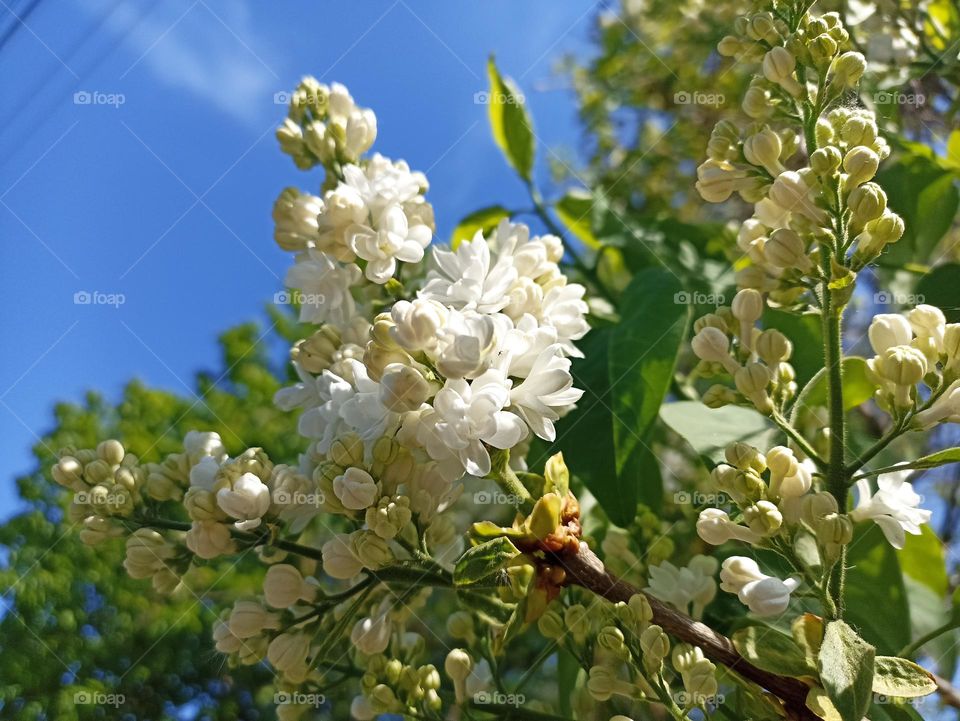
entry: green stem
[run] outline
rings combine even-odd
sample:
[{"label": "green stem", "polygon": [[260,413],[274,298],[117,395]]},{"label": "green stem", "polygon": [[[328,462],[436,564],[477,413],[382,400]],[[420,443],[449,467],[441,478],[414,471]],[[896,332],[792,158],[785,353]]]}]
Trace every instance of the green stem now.
[{"label": "green stem", "polygon": [[[849,475],[846,468],[845,456],[846,438],[842,370],[843,351],[842,346],[842,306],[836,303],[829,286],[831,254],[821,245],[821,251],[824,279],[821,284],[822,321],[825,350],[825,365],[827,373],[830,449],[827,483],[828,490],[835,498],[841,513],[846,512],[849,483]],[[846,559],[845,546],[832,575],[830,590],[838,616],[842,614]]]},{"label": "green stem", "polygon": [[819,469],[826,470],[828,466],[827,462],[822,459],[816,451],[809,443],[790,423],[790,422],[779,413],[774,413],[771,417],[774,422],[800,449],[806,455],[814,462]]},{"label": "green stem", "polygon": [[904,647],[897,655],[904,658],[909,658],[912,656],[925,645],[939,636],[950,631],[960,627],[960,619],[952,619],[943,625],[931,631]]},{"label": "green stem", "polygon": [[471,700],[465,705],[469,708],[492,714],[504,721],[515,719],[519,721],[573,721],[565,717],[527,709],[516,705],[496,703],[481,703]]},{"label": "green stem", "polygon": [[551,234],[555,235],[563,240],[563,246],[570,255],[576,268],[588,278],[592,280],[596,290],[608,301],[616,305],[615,299],[610,293],[600,279],[595,268],[590,267],[574,248],[567,235],[553,219],[544,203],[541,195],[531,181],[527,181],[527,186],[536,214],[540,218]]},{"label": "green stem", "polygon": [[509,465],[509,450],[494,450],[491,454],[491,470],[488,477],[497,482],[503,491],[516,499],[518,508],[525,513],[529,513],[533,510],[534,500],[532,496]]}]

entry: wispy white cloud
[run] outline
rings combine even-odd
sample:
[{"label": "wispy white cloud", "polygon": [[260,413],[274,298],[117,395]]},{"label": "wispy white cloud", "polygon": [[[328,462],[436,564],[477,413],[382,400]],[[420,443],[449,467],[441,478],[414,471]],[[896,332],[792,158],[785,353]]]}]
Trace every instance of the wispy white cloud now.
[{"label": "wispy white cloud", "polygon": [[118,6],[108,0],[78,0],[81,6],[94,17],[109,14],[103,27],[127,50],[129,64],[119,63],[119,73],[125,80],[147,72],[165,86],[181,89],[211,103],[241,123],[260,125],[273,109],[271,104],[273,93],[285,86],[270,65],[271,47],[255,28],[249,6],[243,2],[207,4],[204,0],[177,0],[161,2],[153,6],[142,3],[122,3]]}]

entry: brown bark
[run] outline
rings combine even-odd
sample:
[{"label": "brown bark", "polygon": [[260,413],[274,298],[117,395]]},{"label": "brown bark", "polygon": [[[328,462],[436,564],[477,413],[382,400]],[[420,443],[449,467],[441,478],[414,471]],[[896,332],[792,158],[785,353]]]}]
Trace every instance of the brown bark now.
[{"label": "brown bark", "polygon": [[[676,611],[657,599],[647,595],[654,614],[653,621],[671,636],[702,649],[707,658],[728,668],[761,687],[781,700],[789,717],[798,721],[820,721],[807,707],[805,702],[809,687],[798,679],[774,674],[754,666],[739,654],[730,640],[704,624]],[[568,583],[579,585],[612,602],[626,602],[641,590],[607,572],[602,562],[585,543],[581,543],[578,554],[557,556],[555,562],[565,568]]]}]

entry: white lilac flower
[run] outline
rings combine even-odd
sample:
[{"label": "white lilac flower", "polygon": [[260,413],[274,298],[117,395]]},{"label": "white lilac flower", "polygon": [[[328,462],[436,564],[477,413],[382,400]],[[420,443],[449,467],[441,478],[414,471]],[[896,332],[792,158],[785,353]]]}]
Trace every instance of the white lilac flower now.
[{"label": "white lilac flower", "polygon": [[183,445],[185,451],[191,459],[196,461],[206,456],[212,457],[221,462],[226,459],[226,450],[218,433],[214,432],[203,432],[192,430],[185,434]]},{"label": "white lilac flower", "polygon": [[455,251],[448,251],[436,248],[432,254],[433,268],[428,272],[427,281],[419,295],[459,309],[467,308],[483,313],[494,313],[502,309],[508,302],[508,291],[518,276],[510,256],[493,257],[489,245],[479,231],[471,241],[462,241]]},{"label": "white lilac flower", "polygon": [[399,300],[391,307],[391,317],[395,325],[391,329],[391,336],[396,343],[409,352],[426,351],[430,352],[436,345],[439,331],[446,324],[448,312],[447,308],[440,303],[426,298],[416,298],[411,301]]},{"label": "white lilac flower", "polygon": [[495,360],[500,341],[512,325],[510,319],[501,314],[487,315],[471,309],[460,311],[450,309],[447,314],[446,323],[437,332],[435,348],[430,352],[438,370],[447,378],[475,377],[488,369]]},{"label": "white lilac flower", "polygon": [[361,572],[363,565],[354,553],[352,541],[349,534],[336,534],[321,547],[323,571],[333,578],[346,580],[352,578]]},{"label": "white lilac flower", "polygon": [[343,168],[344,182],[356,190],[363,199],[369,210],[370,216],[376,218],[389,206],[395,204],[403,205],[413,202],[426,202],[416,200],[429,187],[426,178],[422,173],[410,171],[409,166],[403,161],[393,161],[379,154],[374,154],[363,169],[355,165],[348,165]]},{"label": "white lilac flower", "polygon": [[503,368],[509,377],[522,378],[529,376],[537,360],[544,350],[558,343],[558,336],[556,328],[539,324],[536,318],[526,313],[517,320],[514,327],[506,331],[500,345],[500,355],[496,366]]},{"label": "white lilac flower", "polygon": [[912,330],[909,322],[904,316],[897,314],[877,314],[872,320],[868,330],[868,334],[871,346],[877,355],[882,354],[891,347],[909,345],[912,339]]},{"label": "white lilac flower", "polygon": [[558,343],[543,350],[534,363],[528,377],[510,391],[510,405],[526,422],[534,433],[545,440],[552,441],[556,438],[554,423],[576,403],[583,394],[582,390],[573,388],[573,379],[569,371],[571,363],[569,359],[563,356],[561,347]]},{"label": "white lilac flower", "polygon": [[271,500],[269,488],[254,473],[244,473],[228,488],[221,488],[217,493],[217,504],[227,515],[237,520],[235,524],[239,530],[249,530],[259,526],[263,515],[269,510]]},{"label": "white lilac flower", "polygon": [[367,445],[371,444],[386,433],[388,429],[394,427],[398,420],[398,414],[385,406],[381,400],[381,385],[368,377],[366,366],[353,358],[345,362],[351,370],[355,392],[339,406],[339,415],[352,430],[356,432]]},{"label": "white lilac flower", "polygon": [[375,503],[379,495],[379,488],[371,475],[361,468],[352,467],[346,469],[344,473],[336,477],[333,481],[334,492],[345,508],[352,510],[364,510]]},{"label": "white lilac flower", "polygon": [[327,192],[324,196],[317,219],[316,242],[317,247],[344,262],[352,261],[355,255],[349,246],[346,236],[347,229],[357,224],[363,224],[369,219],[369,211],[360,192],[355,188],[345,183],[340,183],[337,187]]},{"label": "white lilac flower", "polygon": [[717,563],[714,558],[696,555],[685,568],[678,568],[666,560],[659,565],[649,567],[649,584],[646,590],[652,595],[686,613],[692,612],[695,618],[699,618],[707,605],[715,598],[717,585],[713,577],[717,569]]},{"label": "white lilac flower", "polygon": [[585,317],[589,309],[583,298],[586,289],[581,284],[567,284],[565,285],[556,285],[548,290],[545,295],[537,317],[541,324],[553,326],[557,329],[558,337],[566,355],[574,357],[582,357],[583,355],[572,342],[581,338],[591,329]]},{"label": "white lilac flower", "polygon": [[873,520],[880,528],[888,541],[894,547],[900,550],[904,546],[906,532],[918,536],[921,532],[920,526],[931,519],[931,511],[919,508],[922,497],[914,491],[912,484],[906,480],[911,474],[912,470],[903,470],[880,475],[877,479],[878,491],[872,495],[869,480],[863,479],[856,483],[858,494],[857,505],[849,514],[854,521]]},{"label": "white lilac flower", "polygon": [[304,412],[299,419],[298,428],[300,435],[317,441],[317,450],[324,454],[328,452],[331,445],[341,431],[346,429],[346,424],[341,414],[341,408],[357,394],[354,386],[344,379],[329,371],[324,371],[316,380],[318,404]]},{"label": "white lilac flower", "polygon": [[340,327],[346,326],[353,318],[356,308],[351,289],[360,279],[362,271],[354,264],[342,264],[329,254],[312,248],[299,255],[295,264],[288,271],[285,282],[288,287],[300,290],[300,321],[320,324],[327,322]]},{"label": "white lilac flower", "polygon": [[428,453],[438,461],[445,455],[445,451],[434,456],[434,450],[439,443],[456,452],[465,470],[475,476],[486,476],[491,470],[491,460],[484,443],[500,449],[510,449],[527,435],[527,427],[518,416],[502,409],[509,403],[510,383],[500,371],[490,370],[470,382],[462,379],[448,380],[433,402],[437,417],[434,429],[436,436],[427,446]]},{"label": "white lilac flower", "polygon": [[429,244],[432,237],[432,231],[427,225],[410,223],[402,208],[398,205],[391,205],[383,211],[377,220],[375,229],[365,225],[354,225],[347,229],[348,243],[351,250],[359,257],[367,261],[365,276],[374,283],[383,284],[395,274],[398,260],[409,263],[418,263],[423,259],[425,247]]},{"label": "white lilac flower", "polygon": [[205,456],[200,459],[198,463],[191,467],[189,474],[190,486],[213,492],[215,483],[216,476],[220,468],[220,463],[214,458],[210,456]]},{"label": "white lilac flower", "polygon": [[960,423],[960,380],[956,380],[948,386],[929,408],[917,413],[912,422],[921,429],[929,429],[938,424],[945,422]]},{"label": "white lilac flower", "polygon": [[725,591],[737,594],[740,601],[758,616],[773,616],[784,612],[789,604],[790,595],[799,585],[799,581],[793,578],[782,580],[762,573],[754,560],[746,557],[735,556],[727,558],[723,563],[720,577],[721,581],[720,588]]},{"label": "white lilac flower", "polygon": [[386,650],[390,640],[392,625],[388,616],[384,613],[371,617],[366,617],[358,621],[354,626],[351,632],[351,642],[363,653],[367,655],[374,655],[382,653]]}]

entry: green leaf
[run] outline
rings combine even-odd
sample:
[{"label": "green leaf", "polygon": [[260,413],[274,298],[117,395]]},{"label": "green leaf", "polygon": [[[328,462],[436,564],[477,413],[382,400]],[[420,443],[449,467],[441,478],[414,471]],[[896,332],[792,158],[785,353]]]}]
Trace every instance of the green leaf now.
[{"label": "green leaf", "polygon": [[455,249],[464,240],[471,240],[478,231],[482,231],[485,235],[495,228],[501,220],[509,218],[511,214],[509,210],[499,205],[493,205],[473,212],[463,218],[454,229],[450,241],[451,248]]},{"label": "green leaf", "polygon": [[554,209],[566,227],[588,247],[595,249],[601,247],[601,242],[593,232],[592,227],[593,214],[595,203],[593,196],[583,190],[574,190],[569,192],[554,205]]},{"label": "green leaf", "polygon": [[505,603],[487,593],[482,593],[458,588],[457,593],[458,601],[463,608],[474,614],[485,623],[496,626],[506,623],[512,615],[515,609],[515,605]]},{"label": "green leaf", "polygon": [[512,81],[500,75],[492,55],[488,62],[489,91],[488,100],[488,115],[494,140],[503,152],[508,161],[524,180],[531,180],[534,156],[534,138],[531,121],[525,107],[524,97],[516,88]]},{"label": "green leaf", "polygon": [[[650,469],[658,466],[650,451],[651,431],[672,382],[677,356],[686,337],[690,319],[690,307],[676,298],[683,292],[679,281],[671,272],[657,268],[649,268],[637,274],[625,291],[620,304],[621,320],[612,330],[609,342],[610,405],[613,418],[613,436],[618,486],[632,485],[639,489],[639,499],[655,509],[662,503],[662,488],[650,482],[659,479],[659,474]],[[591,487],[603,507],[623,505],[624,500],[616,493],[602,493]]]},{"label": "green leaf", "polygon": [[[874,395],[875,387],[870,381],[868,375],[866,359],[855,356],[850,356],[843,359],[842,364],[842,370],[844,398],[844,408],[848,411],[871,399]],[[827,378],[826,369],[821,367],[819,371],[800,392],[797,397],[791,412],[792,419],[796,420],[800,411],[827,405]]]},{"label": "green leaf", "polygon": [[[616,485],[616,469],[614,457],[612,418],[608,406],[609,400],[608,344],[611,328],[592,329],[577,345],[585,357],[573,359],[571,370],[576,387],[584,389],[584,394],[578,403],[576,411],[565,416],[556,423],[557,440],[536,456],[530,456],[533,468],[557,451],[561,450],[572,474],[598,497],[602,496],[601,504],[612,500],[605,493],[605,488]],[[611,520],[620,525],[626,525],[632,520],[637,502],[637,489],[630,487],[614,487],[611,493],[618,493],[621,507],[611,509]]]},{"label": "green leaf", "polygon": [[958,303],[957,289],[960,285],[960,263],[946,263],[935,268],[921,278],[916,287],[916,295],[923,298],[923,302],[939,307],[944,313],[948,323],[960,322],[960,303]]},{"label": "green leaf", "polygon": [[955,447],[953,448],[945,449],[914,460],[905,462],[892,466],[883,467],[862,472],[859,477],[875,476],[885,473],[907,470],[916,470],[932,468],[956,462],[960,462],[960,448]]},{"label": "green leaf", "polygon": [[845,616],[860,632],[862,636],[884,654],[891,655],[896,653],[911,641],[910,624],[911,612],[897,553],[887,541],[875,523],[858,527],[848,550],[848,572],[845,586],[846,608]]},{"label": "green leaf", "polygon": [[827,624],[819,656],[819,669],[821,681],[828,696],[843,721],[861,721],[869,709],[872,698],[872,683],[874,672],[875,649],[856,634],[844,621],[836,620]]},{"label": "green leaf", "polygon": [[491,576],[503,568],[520,553],[508,538],[499,537],[469,548],[456,562],[454,573],[454,583],[459,586],[473,584]]},{"label": "green leaf", "polygon": [[660,417],[668,426],[684,438],[696,452],[715,463],[723,461],[725,447],[733,442],[742,441],[764,449],[776,444],[774,440],[780,432],[756,411],[738,406],[727,406],[717,409],[711,409],[697,401],[681,401],[664,405],[660,410]]},{"label": "green leaf", "polygon": [[811,613],[805,613],[794,620],[791,629],[794,640],[803,653],[808,665],[815,668],[822,643],[824,628],[823,619]]},{"label": "green leaf", "polygon": [[954,184],[954,173],[943,169],[935,158],[927,157],[923,154],[906,152],[897,163],[886,166],[877,176],[876,181],[887,191],[889,207],[904,218],[906,229],[904,235],[899,241],[889,247],[882,257],[888,264],[901,264],[909,262],[923,262],[929,258],[939,242],[950,228],[956,215],[960,196]]},{"label": "green leaf", "polygon": [[[910,608],[912,638],[918,638],[943,626],[949,618],[943,602],[948,592],[949,584],[944,547],[934,531],[927,525],[922,525],[920,535],[908,534],[904,548],[896,552],[902,569]],[[928,648],[937,656],[945,656],[954,641],[953,634],[947,633],[932,642]]]},{"label": "green leaf", "polygon": [[734,632],[731,639],[740,654],[755,666],[772,673],[800,678],[804,677],[817,678],[817,668],[808,664],[804,651],[791,637],[766,626],[750,626]]},{"label": "green leaf", "polygon": [[929,695],[937,690],[937,686],[931,674],[915,663],[903,658],[887,656],[876,656],[875,661],[872,688],[873,693],[900,698],[914,698]]}]

